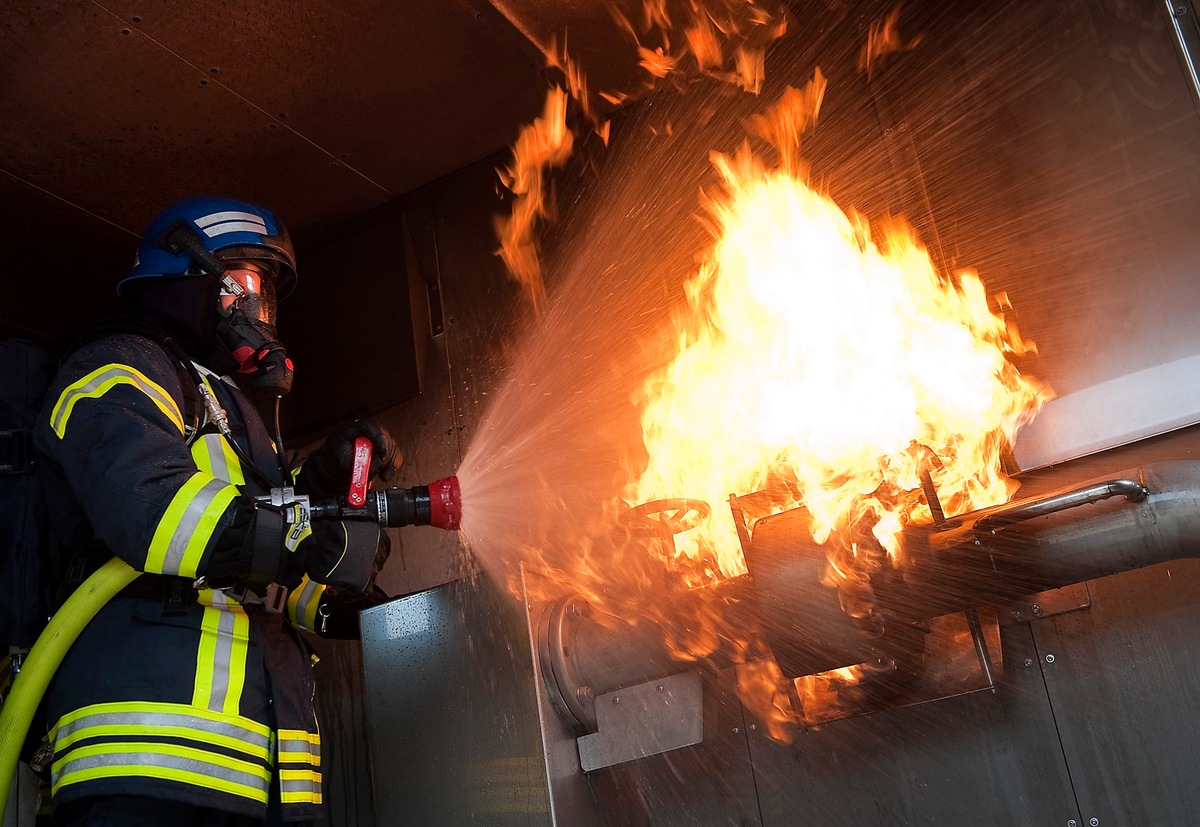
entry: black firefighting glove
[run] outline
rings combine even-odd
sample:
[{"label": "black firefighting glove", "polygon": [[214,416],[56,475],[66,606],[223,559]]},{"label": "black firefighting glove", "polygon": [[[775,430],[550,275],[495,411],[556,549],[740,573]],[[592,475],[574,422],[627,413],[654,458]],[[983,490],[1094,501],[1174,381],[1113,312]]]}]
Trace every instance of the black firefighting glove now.
[{"label": "black firefighting glove", "polygon": [[302,558],[296,553],[302,538],[295,529],[293,516],[288,510],[273,508],[248,497],[236,501],[231,523],[217,538],[208,560],[201,573],[207,586],[212,588],[245,587],[260,591],[273,582],[292,589],[300,583],[304,572]]},{"label": "black firefighting glove", "polygon": [[319,519],[312,522],[311,533],[301,541],[297,549],[305,571],[314,582],[360,594],[365,591],[387,559],[389,544],[380,541],[382,532],[376,522],[367,520],[347,520]]},{"label": "black firefighting glove", "polygon": [[296,480],[296,492],[315,497],[342,497],[349,491],[353,466],[354,442],[359,437],[366,437],[372,441],[373,449],[369,476],[370,482],[378,478],[386,482],[392,473],[401,466],[402,457],[394,441],[387,430],[367,420],[356,420],[328,438],[303,464]]}]

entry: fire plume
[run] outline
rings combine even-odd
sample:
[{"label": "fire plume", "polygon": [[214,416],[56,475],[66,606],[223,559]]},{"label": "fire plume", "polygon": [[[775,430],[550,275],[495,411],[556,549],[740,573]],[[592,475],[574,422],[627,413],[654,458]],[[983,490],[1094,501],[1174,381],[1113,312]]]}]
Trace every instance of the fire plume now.
[{"label": "fire plume", "polygon": [[540,221],[548,215],[548,168],[562,165],[569,158],[575,137],[566,123],[567,95],[561,88],[555,87],[548,92],[542,117],[523,128],[513,149],[513,162],[500,175],[502,183],[515,194],[511,215],[497,219],[497,232],[501,245],[499,252],[510,273],[524,288],[536,312],[540,312],[544,297],[544,289],[536,247],[536,230]]},{"label": "fire plume", "polygon": [[[982,282],[974,272],[940,274],[913,231],[898,219],[873,226],[862,215],[845,210],[800,178],[798,152],[783,151],[784,166],[770,169],[745,146],[734,155],[711,155],[724,187],[705,205],[716,243],[686,288],[689,308],[678,321],[674,360],[646,381],[641,400],[646,465],[622,495],[630,504],[676,496],[703,499],[714,505],[710,521],[676,538],[676,553],[693,559],[715,557],[726,577],[745,572],[737,532],[725,503],[729,496],[769,490],[771,511],[801,505],[811,512],[813,539],[830,545],[832,562],[852,569],[865,539],[891,554],[899,553],[898,536],[905,524],[933,520],[920,486],[923,472],[930,475],[946,515],[1007,501],[1016,486],[1002,471],[1001,449],[1049,395],[1040,384],[1021,375],[1008,359],[1031,348],[990,305]],[[797,145],[800,133],[814,121],[825,86],[819,74],[802,94],[793,90],[754,129],[782,147]]]},{"label": "fire plume", "polygon": [[860,70],[869,72],[877,59],[887,54],[911,50],[917,46],[921,40],[919,36],[906,43],[902,41],[897,29],[900,10],[897,6],[885,19],[873,21],[869,28],[866,42],[860,52],[858,66]]}]

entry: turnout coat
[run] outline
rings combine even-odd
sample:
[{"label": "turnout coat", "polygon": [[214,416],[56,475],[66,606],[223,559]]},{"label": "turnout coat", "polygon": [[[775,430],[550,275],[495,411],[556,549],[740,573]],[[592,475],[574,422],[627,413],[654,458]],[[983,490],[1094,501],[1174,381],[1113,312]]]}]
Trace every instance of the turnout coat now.
[{"label": "turnout coat", "polygon": [[[321,799],[320,741],[314,708],[313,655],[295,628],[314,629],[324,587],[307,580],[273,606],[254,594],[205,589],[202,576],[216,539],[231,525],[238,498],[268,494],[206,417],[187,371],[156,341],[136,334],[119,333],[93,341],[71,355],[57,375],[35,435],[54,528],[79,581],[114,554],[144,574],[102,609],[71,648],[46,695],[52,754],[51,781],[54,805],[93,796],[132,795],[175,800],[251,816],[301,820],[317,818]],[[203,379],[227,413],[235,441],[276,486],[285,483],[270,434],[252,404],[231,382],[201,369]]]}]

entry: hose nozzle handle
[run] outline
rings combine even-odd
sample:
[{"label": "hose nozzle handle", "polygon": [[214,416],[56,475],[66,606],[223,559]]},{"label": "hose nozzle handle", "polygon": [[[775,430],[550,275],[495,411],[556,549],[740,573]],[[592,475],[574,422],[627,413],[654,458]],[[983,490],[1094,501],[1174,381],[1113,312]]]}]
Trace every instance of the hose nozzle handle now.
[{"label": "hose nozzle handle", "polygon": [[[451,476],[433,482],[427,485],[365,492],[363,507],[347,507],[334,500],[311,503],[310,514],[313,518],[330,518],[356,520],[373,520],[386,527],[400,527],[412,525],[428,525],[448,531],[459,530],[462,513],[461,491],[457,477]],[[349,502],[353,503],[353,491]]]}]

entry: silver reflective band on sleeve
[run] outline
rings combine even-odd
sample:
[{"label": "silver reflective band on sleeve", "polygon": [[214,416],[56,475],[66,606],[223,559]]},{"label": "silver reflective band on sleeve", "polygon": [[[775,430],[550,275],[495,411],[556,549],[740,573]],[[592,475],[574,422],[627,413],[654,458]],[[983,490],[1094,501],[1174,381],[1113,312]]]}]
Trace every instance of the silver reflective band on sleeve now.
[{"label": "silver reflective band on sleeve", "polygon": [[302,585],[299,589],[293,590],[289,596],[287,605],[289,618],[293,623],[310,632],[316,632],[319,606],[325,590],[324,586],[305,577]]},{"label": "silver reflective band on sleeve", "polygon": [[167,508],[157,527],[148,550],[145,570],[149,572],[194,577],[207,543],[221,515],[237,495],[237,488],[219,479],[198,471],[181,487]]},{"label": "silver reflective band on sleeve", "polygon": [[288,804],[307,803],[318,804],[322,803],[322,785],[320,772],[309,770],[294,770],[281,768],[279,772],[280,782],[280,800],[282,804]]},{"label": "silver reflective band on sleeve", "polygon": [[85,399],[98,399],[117,385],[130,385],[142,392],[172,422],[182,435],[185,430],[182,416],[174,399],[161,387],[139,371],[127,365],[109,364],[95,370],[64,389],[51,412],[50,423],[55,433],[60,439],[64,437],[69,418],[77,403]]},{"label": "silver reflective band on sleeve", "polygon": [[279,759],[281,763],[298,763],[309,764],[313,767],[319,767],[321,762],[321,754],[319,738],[315,737],[309,738],[306,733],[297,733],[302,737],[288,737],[284,734],[291,731],[280,731],[278,745]]},{"label": "silver reflective band on sleeve", "polygon": [[297,730],[280,729],[277,734],[278,772],[280,783],[280,799],[282,804],[322,803],[322,776],[320,770],[320,734]]},{"label": "silver reflective band on sleeve", "polygon": [[199,468],[217,478],[235,485],[243,485],[245,480],[239,461],[221,434],[205,434],[192,444],[192,455]]}]

